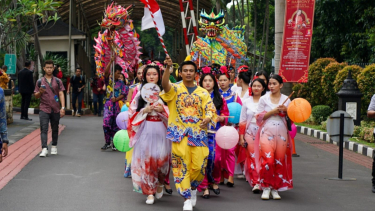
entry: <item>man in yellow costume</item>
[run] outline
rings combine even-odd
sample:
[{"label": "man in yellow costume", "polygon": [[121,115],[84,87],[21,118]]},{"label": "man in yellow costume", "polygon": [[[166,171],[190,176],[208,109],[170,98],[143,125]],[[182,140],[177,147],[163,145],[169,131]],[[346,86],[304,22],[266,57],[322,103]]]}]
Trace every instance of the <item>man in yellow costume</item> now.
[{"label": "man in yellow costume", "polygon": [[[207,128],[208,124],[216,125],[217,117],[215,107],[208,92],[194,83],[197,72],[197,67],[195,63],[190,61],[186,61],[181,64],[181,76],[183,80],[181,84],[173,84],[169,82],[170,72],[171,71],[164,71],[162,82],[163,92],[159,95],[168,105],[170,113],[168,121],[167,136],[172,142],[172,169],[176,188],[179,194],[185,198],[183,210],[192,210],[196,203],[196,199],[197,188],[204,178],[206,164],[209,151],[208,147]],[[168,56],[164,63],[167,64],[167,70],[172,69],[172,61]]]}]

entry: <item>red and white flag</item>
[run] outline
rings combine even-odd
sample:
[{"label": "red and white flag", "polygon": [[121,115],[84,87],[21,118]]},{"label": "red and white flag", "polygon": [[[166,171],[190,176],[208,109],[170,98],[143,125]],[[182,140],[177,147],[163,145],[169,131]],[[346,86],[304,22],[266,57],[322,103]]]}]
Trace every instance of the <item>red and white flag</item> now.
[{"label": "red and white flag", "polygon": [[[145,4],[144,13],[144,15],[142,19],[142,25],[141,29],[142,31],[150,28],[157,28],[160,35],[163,36],[165,32],[165,27],[161,11],[159,6],[156,0],[141,0],[140,1]],[[154,19],[155,20],[153,21],[151,14],[153,15]],[[147,5],[148,4],[149,4],[150,8],[150,11]],[[155,26],[154,21],[156,23],[156,26]]]}]

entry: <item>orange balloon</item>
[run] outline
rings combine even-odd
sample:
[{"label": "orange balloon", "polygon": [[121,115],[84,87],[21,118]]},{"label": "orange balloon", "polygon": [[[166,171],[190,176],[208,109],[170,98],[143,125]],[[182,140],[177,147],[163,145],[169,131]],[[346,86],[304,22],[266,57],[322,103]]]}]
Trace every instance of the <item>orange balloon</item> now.
[{"label": "orange balloon", "polygon": [[306,100],[302,98],[295,98],[289,105],[287,111],[289,117],[293,122],[300,123],[305,121],[310,117],[312,109],[310,103]]}]

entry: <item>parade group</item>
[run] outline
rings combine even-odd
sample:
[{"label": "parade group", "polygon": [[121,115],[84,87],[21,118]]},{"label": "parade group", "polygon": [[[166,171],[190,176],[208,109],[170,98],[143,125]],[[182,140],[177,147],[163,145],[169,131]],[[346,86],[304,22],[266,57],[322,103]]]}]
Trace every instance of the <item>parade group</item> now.
[{"label": "parade group", "polygon": [[[177,191],[184,199],[183,210],[192,210],[197,202],[197,191],[203,192],[201,197],[210,199],[210,190],[217,195],[221,194],[219,186],[225,183],[229,187],[234,187],[234,178],[236,174],[245,176],[254,193],[261,193],[261,200],[281,199],[278,192],[293,189],[292,166],[292,141],[287,119],[287,109],[290,102],[289,98],[281,93],[283,79],[277,74],[270,75],[263,71],[254,73],[246,64],[246,46],[243,40],[243,29],[239,27],[230,30],[225,25],[224,12],[208,14],[202,10],[199,23],[206,36],[195,42],[187,59],[176,67],[171,58],[167,55],[164,61],[147,59],[140,62],[139,43],[137,36],[124,8],[111,5],[107,10],[102,26],[107,28],[96,40],[96,63],[99,77],[103,78],[107,87],[106,102],[104,106],[103,126],[105,137],[105,144],[101,150],[111,149],[114,136],[120,129],[115,121],[123,108],[127,108],[129,117],[126,129],[130,139],[129,146],[131,150],[126,152],[125,169],[124,176],[132,179],[134,190],[147,196],[146,204],[153,204],[156,199],[160,200],[164,193],[172,194],[169,179],[171,169]],[[216,132],[226,126],[234,127],[239,138],[234,147],[227,149],[217,143]],[[228,106],[236,103],[242,106],[240,114],[231,114]],[[143,94],[144,87],[150,87],[152,101]],[[134,80],[126,80],[129,74],[136,76]],[[113,13],[125,20],[113,19]],[[239,115],[239,122],[230,121]],[[133,40],[133,45],[128,44]]]}]

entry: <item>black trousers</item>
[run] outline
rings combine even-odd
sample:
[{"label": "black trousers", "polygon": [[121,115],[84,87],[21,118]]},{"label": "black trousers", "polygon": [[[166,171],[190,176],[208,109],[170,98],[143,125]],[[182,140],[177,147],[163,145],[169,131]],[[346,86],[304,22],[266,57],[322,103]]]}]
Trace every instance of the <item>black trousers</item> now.
[{"label": "black trousers", "polygon": [[[373,157],[372,172],[372,185],[375,186],[375,154]],[[373,134],[373,135],[375,139],[375,134]]]},{"label": "black trousers", "polygon": [[56,113],[52,112],[50,113],[46,113],[42,111],[40,111],[39,114],[40,123],[41,137],[42,148],[46,148],[48,149],[47,143],[48,137],[48,133],[49,123],[51,124],[52,134],[52,146],[57,146],[58,139],[59,123],[60,117],[60,113]]},{"label": "black trousers", "polygon": [[21,93],[22,98],[21,107],[21,118],[26,118],[27,120],[28,116],[28,109],[30,105],[32,94],[26,93],[28,94],[24,93]]}]

